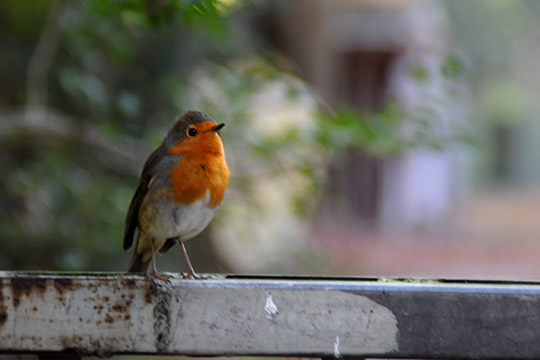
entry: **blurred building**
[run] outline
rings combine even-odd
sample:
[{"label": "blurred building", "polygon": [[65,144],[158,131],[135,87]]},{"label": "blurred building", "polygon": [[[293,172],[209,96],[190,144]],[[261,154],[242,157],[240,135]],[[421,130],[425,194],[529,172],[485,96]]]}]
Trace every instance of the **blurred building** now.
[{"label": "blurred building", "polygon": [[[392,98],[410,117],[421,113],[437,119],[436,135],[444,136],[461,117],[447,80],[441,70],[448,58],[449,50],[448,22],[443,11],[436,2],[420,0],[327,0],[275,1],[274,26],[271,32],[276,43],[297,65],[297,71],[317,88],[322,98],[334,108],[342,106],[353,107],[363,112],[372,112],[382,109]],[[403,229],[432,228],[444,221],[452,208],[459,172],[455,164],[455,155],[452,149],[436,150],[424,147],[416,147],[403,154],[389,158],[372,157],[359,149],[350,149],[345,162],[334,164],[331,174],[333,184],[341,200],[337,214],[350,214],[378,227]],[[410,120],[406,116],[402,121],[402,130],[406,131]]]}]

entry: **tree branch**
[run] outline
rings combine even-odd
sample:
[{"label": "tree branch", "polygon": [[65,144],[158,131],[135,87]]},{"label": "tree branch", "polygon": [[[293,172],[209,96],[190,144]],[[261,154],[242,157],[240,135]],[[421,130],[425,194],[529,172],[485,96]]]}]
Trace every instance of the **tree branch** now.
[{"label": "tree branch", "polygon": [[64,7],[64,1],[53,2],[51,10],[50,10],[39,40],[29,61],[27,72],[27,106],[44,106],[47,102],[47,75],[49,71],[60,43],[60,41],[63,30],[59,23],[59,17]]},{"label": "tree branch", "polygon": [[65,115],[50,109],[33,107],[1,115],[0,130],[0,139],[8,135],[27,135],[43,137],[49,140],[77,141],[95,150],[96,157],[104,166],[122,175],[139,176],[144,160],[151,151],[145,146],[133,145],[115,142],[97,129],[87,124],[84,125]]}]

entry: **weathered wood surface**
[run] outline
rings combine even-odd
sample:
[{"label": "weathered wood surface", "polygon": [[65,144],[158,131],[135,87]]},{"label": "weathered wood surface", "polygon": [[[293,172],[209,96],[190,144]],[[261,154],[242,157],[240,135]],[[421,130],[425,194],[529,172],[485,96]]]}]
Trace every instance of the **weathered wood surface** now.
[{"label": "weathered wood surface", "polygon": [[287,277],[224,277],[201,281],[173,278],[168,282],[134,275],[116,274],[94,274],[68,275],[61,273],[36,274],[0,272],[0,353],[51,353],[65,351],[80,354],[108,355],[115,354],[177,354],[203,356],[261,355],[265,356],[423,358],[529,359],[540,358],[540,283],[495,282],[407,281],[378,279]]}]

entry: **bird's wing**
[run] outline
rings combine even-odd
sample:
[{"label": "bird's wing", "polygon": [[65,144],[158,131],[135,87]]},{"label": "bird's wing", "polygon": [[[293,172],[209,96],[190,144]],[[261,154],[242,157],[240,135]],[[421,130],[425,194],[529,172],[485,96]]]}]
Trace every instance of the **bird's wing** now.
[{"label": "bird's wing", "polygon": [[135,232],[138,227],[138,216],[140,207],[147,193],[153,177],[156,173],[156,169],[166,150],[161,145],[152,153],[145,163],[139,184],[130,204],[127,214],[125,224],[125,229],[123,245],[124,250],[129,249],[133,243]]}]

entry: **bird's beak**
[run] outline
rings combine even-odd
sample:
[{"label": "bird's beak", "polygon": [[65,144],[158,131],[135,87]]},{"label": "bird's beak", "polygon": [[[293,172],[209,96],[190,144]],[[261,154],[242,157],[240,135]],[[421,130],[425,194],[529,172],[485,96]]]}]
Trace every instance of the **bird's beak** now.
[{"label": "bird's beak", "polygon": [[208,131],[210,132],[217,132],[226,125],[224,123],[220,123],[222,124],[219,124],[213,127]]}]

